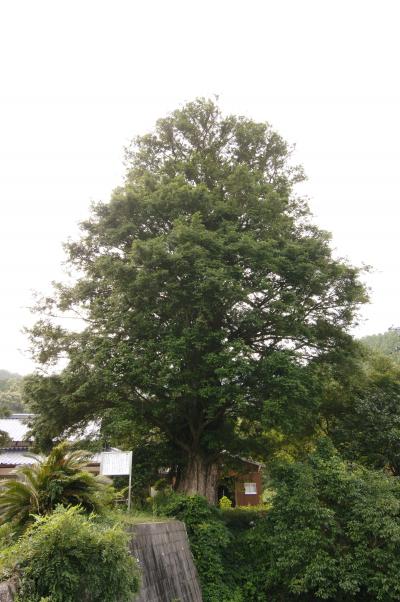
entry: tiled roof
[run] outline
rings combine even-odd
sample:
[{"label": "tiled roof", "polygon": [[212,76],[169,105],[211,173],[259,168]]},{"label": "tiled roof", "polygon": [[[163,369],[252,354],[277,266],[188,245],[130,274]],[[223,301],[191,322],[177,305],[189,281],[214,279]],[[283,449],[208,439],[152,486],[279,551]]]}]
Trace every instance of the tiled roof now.
[{"label": "tiled roof", "polygon": [[0,465],[30,465],[35,464],[38,460],[30,454],[29,454],[28,450],[0,450]]},{"label": "tiled roof", "polygon": [[[9,436],[13,443],[19,442],[25,442],[24,448],[19,447],[15,448],[11,447],[6,449],[0,449],[0,466],[24,465],[28,465],[36,463],[36,459],[28,452],[29,442],[27,435],[29,429],[27,423],[32,414],[14,414],[7,418],[0,419],[0,430],[5,431]],[[92,421],[84,430],[84,435],[88,437],[97,435],[99,431],[99,425]],[[102,455],[101,453],[94,453],[88,462],[91,464],[100,464]],[[69,441],[74,441],[78,437],[68,437]],[[110,451],[120,451],[115,448],[110,448]]]},{"label": "tiled roof", "polygon": [[15,414],[8,418],[4,418],[0,419],[0,430],[5,431],[9,436],[12,441],[16,442],[27,441],[27,434],[29,429],[27,423],[31,415],[27,414]]},{"label": "tiled roof", "polygon": [[[6,450],[0,450],[0,465],[30,465],[35,463],[39,460],[32,458],[32,454],[27,450],[18,450],[8,449]],[[89,464],[100,464],[101,460],[101,453],[95,453],[89,460]]]}]

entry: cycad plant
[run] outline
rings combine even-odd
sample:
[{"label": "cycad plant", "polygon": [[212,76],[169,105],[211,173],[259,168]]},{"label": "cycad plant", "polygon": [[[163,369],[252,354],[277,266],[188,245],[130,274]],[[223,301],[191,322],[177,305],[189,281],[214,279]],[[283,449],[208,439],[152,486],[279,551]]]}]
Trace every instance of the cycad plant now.
[{"label": "cycad plant", "polygon": [[34,465],[21,467],[15,471],[14,477],[1,483],[0,498],[0,522],[12,521],[21,527],[33,520],[33,515],[45,515],[51,513],[57,505],[79,505],[88,512],[98,512],[103,508],[104,504],[112,498],[112,490],[110,480],[102,476],[95,476],[86,470],[91,453],[83,450],[72,450],[69,442],[62,442],[54,448],[47,457],[42,457]]}]

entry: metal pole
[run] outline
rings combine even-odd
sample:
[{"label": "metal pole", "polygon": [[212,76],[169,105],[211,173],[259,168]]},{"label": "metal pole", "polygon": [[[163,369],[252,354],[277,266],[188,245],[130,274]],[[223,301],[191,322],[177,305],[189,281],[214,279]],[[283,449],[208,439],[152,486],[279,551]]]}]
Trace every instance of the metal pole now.
[{"label": "metal pole", "polygon": [[131,505],[131,498],[132,478],[132,452],[130,452],[130,454],[129,459],[130,457],[129,464],[129,477],[128,496],[128,511],[130,511]]}]

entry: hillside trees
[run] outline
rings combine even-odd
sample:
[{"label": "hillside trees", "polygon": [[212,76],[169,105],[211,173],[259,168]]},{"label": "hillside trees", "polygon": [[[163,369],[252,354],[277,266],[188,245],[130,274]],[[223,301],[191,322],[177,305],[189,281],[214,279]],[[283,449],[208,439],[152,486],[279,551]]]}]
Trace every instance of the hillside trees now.
[{"label": "hillside trees", "polygon": [[328,234],[312,224],[306,203],[295,194],[295,184],[303,179],[302,170],[291,165],[290,148],[270,126],[243,117],[223,116],[214,101],[198,99],[157,122],[154,132],[136,139],[128,154],[129,168],[124,185],[115,191],[110,202],[94,206],[91,217],[82,224],[82,239],[66,245],[69,265],[80,273],[73,285],[57,285],[53,297],[43,300],[40,310],[50,315],[73,312],[87,321],[81,332],[70,331],[45,315],[30,332],[36,359],[43,365],[56,365],[61,356],[68,360],[60,374],[31,376],[25,390],[37,417],[34,430],[49,437],[57,436],[66,426],[98,417],[117,425],[120,415],[128,416],[134,432],[166,445],[177,466],[177,486],[181,491],[199,493],[214,501],[217,465],[223,451],[246,455],[263,432],[262,417],[289,431],[307,423],[312,429],[312,416],[319,392],[318,370],[322,362],[350,351],[353,342],[347,332],[365,295],[357,269],[332,257]]},{"label": "hillside trees", "polygon": [[374,469],[384,469],[394,475],[400,476],[400,366],[389,357],[368,350],[356,361],[351,373],[336,379],[334,395],[335,399],[332,405],[333,412],[328,421],[327,432],[345,458],[354,460]]},{"label": "hillside trees", "polygon": [[26,411],[22,400],[22,376],[17,374],[13,374],[5,370],[0,370],[0,415],[5,415],[15,412],[19,413]]},{"label": "hillside trees", "polygon": [[394,362],[400,363],[400,328],[390,327],[385,333],[366,336],[361,339],[362,343],[371,349],[379,353],[390,356]]}]

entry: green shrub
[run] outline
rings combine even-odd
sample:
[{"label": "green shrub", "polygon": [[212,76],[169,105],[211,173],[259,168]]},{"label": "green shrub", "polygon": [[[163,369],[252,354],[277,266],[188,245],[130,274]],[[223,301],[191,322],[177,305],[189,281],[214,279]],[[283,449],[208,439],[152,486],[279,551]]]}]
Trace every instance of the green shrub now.
[{"label": "green shrub", "polygon": [[219,500],[219,506],[221,510],[228,509],[232,507],[232,502],[228,497],[224,496],[222,496]]},{"label": "green shrub", "polygon": [[214,507],[209,505],[204,497],[196,495],[188,495],[166,490],[158,493],[152,500],[153,508],[156,514],[176,518],[185,522],[187,528],[190,530],[192,526],[204,521],[215,519],[219,516],[219,511]]},{"label": "green shrub", "polygon": [[158,510],[185,522],[202,586],[204,602],[317,602],[323,600],[334,602],[394,602],[400,599],[400,480],[379,471],[372,471],[344,461],[337,453],[329,441],[323,440],[316,451],[303,461],[283,465],[275,473],[272,504],[271,509],[239,508],[222,510],[208,506],[206,500],[197,496],[169,495],[161,494],[155,498]]},{"label": "green shrub", "polygon": [[51,513],[57,505],[61,504],[65,506],[78,505],[88,512],[99,512],[114,499],[114,491],[108,478],[91,474],[85,469],[92,453],[81,450],[73,450],[67,441],[55,446],[47,457],[43,457],[38,463],[31,466],[23,466],[16,470],[16,477],[2,482],[0,494],[0,521],[4,523],[13,522],[16,528],[23,528],[32,521],[34,515],[43,515]]},{"label": "green shrub", "polygon": [[162,515],[173,517],[184,522],[187,530],[191,548],[201,583],[204,602],[240,602],[240,598],[235,598],[233,593],[224,581],[225,568],[223,561],[223,554],[230,542],[231,536],[222,519],[220,511],[216,507],[209,506],[205,498],[196,495],[190,496],[180,494],[164,492],[157,495],[153,500],[155,512]]},{"label": "green shrub", "polygon": [[0,525],[0,550],[7,547],[12,544],[15,540],[15,528],[12,522],[7,522]]},{"label": "green shrub", "polygon": [[252,597],[249,590],[247,600],[294,601],[329,600],[333,602],[352,601],[362,602],[383,601],[387,602],[400,600],[400,584],[398,578],[400,571],[400,484],[397,478],[389,477],[382,472],[370,471],[343,461],[328,442],[324,440],[316,452],[303,463],[297,462],[283,468],[278,475],[277,493],[271,511],[246,535],[253,545],[247,547],[252,554],[253,571],[250,579],[254,592],[264,597]]},{"label": "green shrub", "polygon": [[127,546],[127,536],[121,529],[102,524],[94,516],[86,517],[78,507],[65,508],[60,506],[50,515],[38,518],[27,530],[13,550],[13,556],[18,559],[17,569],[20,576],[21,585],[17,602],[41,602],[45,599],[54,602],[71,602],[77,600],[88,602],[130,602],[138,588],[138,574],[135,561],[129,556]]},{"label": "green shrub", "polygon": [[244,530],[253,527],[258,520],[266,515],[267,509],[263,506],[258,507],[237,507],[229,509],[225,509],[221,512],[223,520],[230,530]]}]

